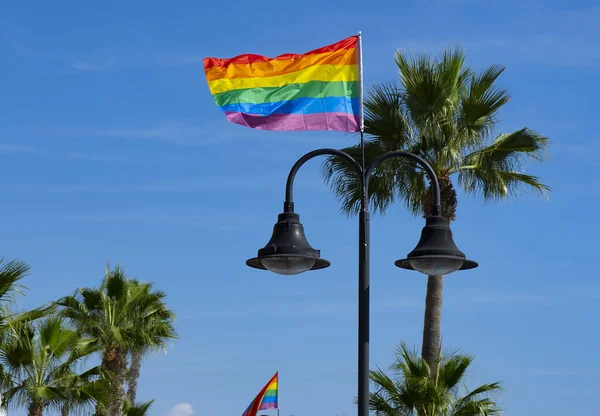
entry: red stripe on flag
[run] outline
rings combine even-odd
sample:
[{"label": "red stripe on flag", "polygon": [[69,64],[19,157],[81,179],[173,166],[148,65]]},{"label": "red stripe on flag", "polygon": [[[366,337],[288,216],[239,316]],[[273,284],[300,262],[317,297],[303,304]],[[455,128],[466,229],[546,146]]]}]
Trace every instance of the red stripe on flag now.
[{"label": "red stripe on flag", "polygon": [[203,59],[205,69],[213,67],[224,67],[233,64],[247,64],[255,62],[267,62],[272,60],[293,59],[297,59],[314,54],[319,54],[341,50],[356,48],[358,43],[358,36],[353,36],[330,45],[313,50],[303,54],[293,54],[289,53],[280,55],[274,58],[253,54],[245,54],[237,56],[233,58],[225,59],[207,57]]}]

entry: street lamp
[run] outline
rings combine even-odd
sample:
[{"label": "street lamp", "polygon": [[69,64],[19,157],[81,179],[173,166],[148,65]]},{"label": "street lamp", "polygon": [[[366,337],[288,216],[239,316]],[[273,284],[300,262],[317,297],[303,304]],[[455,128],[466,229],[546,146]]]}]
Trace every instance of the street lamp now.
[{"label": "street lamp", "polygon": [[295,177],[300,167],[309,160],[319,155],[329,155],[341,158],[349,162],[357,172],[361,191],[361,203],[359,217],[359,288],[358,359],[358,416],[369,416],[369,341],[370,231],[370,222],[368,208],[368,183],[374,169],[384,161],[391,158],[407,158],[413,160],[427,172],[433,188],[433,207],[431,216],[426,219],[426,224],[422,231],[421,238],[414,250],[409,253],[406,258],[395,262],[396,266],[404,269],[415,270],[428,275],[446,275],[455,271],[476,268],[478,263],[467,259],[454,243],[448,220],[441,216],[439,183],[431,167],[421,158],[409,152],[399,151],[388,152],[378,157],[367,167],[359,163],[347,153],[333,149],[318,149],[303,156],[295,163],[288,175],[283,213],[279,214],[272,236],[266,246],[259,250],[257,257],[247,260],[246,264],[251,267],[266,270],[285,275],[292,275],[328,267],[330,262],[320,257],[320,251],[313,248],[308,242],[298,215],[294,212],[293,187]]}]

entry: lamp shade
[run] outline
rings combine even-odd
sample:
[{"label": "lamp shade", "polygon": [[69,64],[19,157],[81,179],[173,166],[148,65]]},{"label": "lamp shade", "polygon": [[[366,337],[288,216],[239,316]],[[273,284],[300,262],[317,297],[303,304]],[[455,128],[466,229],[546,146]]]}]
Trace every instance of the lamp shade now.
[{"label": "lamp shade", "polygon": [[310,270],[315,270],[325,268],[329,266],[330,262],[320,257],[320,251],[311,247],[306,238],[303,226],[299,220],[299,215],[295,213],[283,213],[278,215],[278,222],[275,224],[271,238],[264,248],[258,250],[258,256],[247,260],[246,263],[250,267],[258,269],[269,270],[275,273],[286,275],[292,275],[301,273]]},{"label": "lamp shade", "polygon": [[447,219],[441,216],[434,216],[427,218],[425,226],[422,231],[421,238],[414,250],[408,254],[406,259],[398,260],[394,264],[402,269],[415,270],[428,275],[446,275],[459,270],[465,270],[474,268],[478,266],[476,262],[468,259],[458,248],[453,240],[452,233]]}]

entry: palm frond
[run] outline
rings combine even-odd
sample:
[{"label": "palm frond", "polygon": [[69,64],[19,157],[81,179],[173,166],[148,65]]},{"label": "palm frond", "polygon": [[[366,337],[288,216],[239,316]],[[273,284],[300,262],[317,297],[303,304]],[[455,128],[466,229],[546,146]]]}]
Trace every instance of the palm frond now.
[{"label": "palm frond", "polygon": [[[426,189],[425,174],[416,166],[412,160],[394,158],[384,162],[372,173],[369,183],[369,205],[373,212],[385,213],[388,207],[400,198],[412,213],[416,214],[422,212],[423,202]],[[360,208],[360,190],[358,177],[355,171],[345,160],[334,157],[328,157],[322,165],[322,174],[341,204],[341,211],[348,215],[359,213]],[[365,161],[368,166],[375,158],[390,150],[383,147],[380,141],[369,141],[365,142]],[[358,145],[341,150],[360,160],[361,150]]]},{"label": "palm frond", "polygon": [[154,400],[149,400],[151,401],[137,403],[134,405],[129,407],[126,412],[124,416],[146,416],[148,413],[148,411],[151,406],[154,402]]},{"label": "palm frond", "polygon": [[502,414],[500,407],[493,401],[491,399],[485,398],[486,399],[476,400],[465,402],[453,409],[450,416],[493,416]]},{"label": "palm frond", "polygon": [[4,311],[8,314],[3,317],[3,321],[0,325],[0,331],[14,332],[14,328],[22,324],[29,323],[35,321],[56,312],[56,305],[52,304],[47,304],[28,311],[17,313],[12,313],[8,310]]},{"label": "palm frond", "polygon": [[83,288],[79,290],[81,297],[81,301],[82,305],[78,306],[78,310],[87,312],[90,311],[97,311],[102,308],[103,300],[103,291],[93,288]]},{"label": "palm frond", "polygon": [[475,151],[465,156],[464,159],[466,165],[478,164],[479,160],[509,169],[514,170],[522,166],[524,156],[536,160],[543,160],[544,154],[549,144],[549,139],[527,128],[523,128],[512,133],[499,135],[491,145]]},{"label": "palm frond", "polygon": [[392,83],[375,84],[370,90],[367,95],[364,102],[365,116],[365,133],[384,143],[382,147],[388,150],[400,150],[413,143],[415,139],[415,133],[412,125],[409,119],[402,111],[403,105],[403,96],[398,86]]},{"label": "palm frond", "polygon": [[414,124],[419,126],[432,115],[443,113],[446,106],[451,105],[457,98],[457,83],[464,68],[464,52],[459,48],[448,50],[441,62],[425,54],[415,55],[398,51],[396,55],[396,63],[399,69],[401,81],[404,92],[404,102]]},{"label": "palm frond", "polygon": [[16,284],[29,273],[30,268],[28,264],[22,261],[14,260],[4,263],[4,258],[0,258],[0,302],[11,302],[15,294],[22,294],[21,290],[23,287]]},{"label": "palm frond", "polygon": [[14,379],[19,380],[28,367],[33,365],[35,361],[35,352],[33,343],[35,334],[32,327],[28,322],[14,327],[14,331],[9,338],[0,344],[0,360],[3,366],[3,370],[10,374]]},{"label": "palm frond", "polygon": [[428,378],[430,375],[430,369],[426,361],[420,357],[416,349],[411,349],[404,343],[402,343],[396,353],[396,362],[390,367],[401,375],[404,379],[418,378]]},{"label": "palm frond", "polygon": [[522,173],[526,159],[541,160],[549,142],[547,138],[539,135],[531,130],[525,128],[509,134],[502,134],[489,146],[471,153],[465,156],[461,165],[456,170],[459,174],[459,182],[468,194],[480,194],[486,199],[498,199],[516,195],[519,190],[532,190],[536,192],[549,191],[549,187],[541,183],[539,178]]},{"label": "palm frond", "polygon": [[86,404],[93,405],[97,404],[106,405],[114,398],[111,391],[110,387],[106,381],[102,379],[83,384],[83,385],[77,389],[77,404],[79,405]]},{"label": "palm frond", "polygon": [[125,297],[125,292],[127,289],[127,279],[122,269],[118,267],[109,275],[105,281],[106,294],[110,299],[115,300]]},{"label": "palm frond", "polygon": [[505,68],[499,65],[492,65],[479,74],[473,74],[470,79],[468,92],[461,97],[460,109],[457,120],[458,128],[458,133],[457,138],[460,142],[461,146],[469,147],[481,143],[484,139],[491,131],[496,121],[498,110],[510,100],[510,96],[507,91],[501,88],[494,86],[494,83],[504,70]]},{"label": "palm frond", "polygon": [[484,384],[476,388],[469,392],[461,398],[456,402],[456,406],[459,406],[463,403],[470,402],[476,400],[480,400],[481,396],[492,395],[496,395],[503,391],[502,386],[500,382],[494,382],[492,383]]},{"label": "palm frond", "polygon": [[370,408],[376,415],[387,416],[394,415],[402,416],[411,414],[412,405],[408,404],[406,398],[401,399],[402,392],[398,389],[396,383],[381,370],[370,371],[370,378],[375,388],[374,392],[370,394],[369,403]]},{"label": "palm frond", "polygon": [[456,355],[444,361],[442,365],[438,367],[438,383],[449,390],[454,389],[462,380],[468,368],[472,362],[473,358],[465,355]]},{"label": "palm frond", "polygon": [[28,401],[27,394],[27,387],[23,384],[18,384],[2,392],[2,408],[17,408],[22,406],[27,405]]},{"label": "palm frond", "polygon": [[[359,178],[357,173],[351,165],[343,159],[332,156],[326,158],[322,165],[322,173],[326,182],[341,203],[341,211],[348,215],[355,214],[360,210],[360,198],[361,192]],[[365,160],[373,160],[377,155],[381,154],[380,144],[373,142],[365,142]],[[356,160],[360,160],[361,151],[359,145],[342,149]],[[390,195],[382,191],[379,197],[382,200],[389,199]]]}]

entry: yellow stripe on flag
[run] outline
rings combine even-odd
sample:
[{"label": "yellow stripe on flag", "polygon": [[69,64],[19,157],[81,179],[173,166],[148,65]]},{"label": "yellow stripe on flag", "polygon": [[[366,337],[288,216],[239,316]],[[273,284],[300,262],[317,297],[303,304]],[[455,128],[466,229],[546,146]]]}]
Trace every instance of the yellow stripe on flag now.
[{"label": "yellow stripe on flag", "polygon": [[321,81],[325,82],[340,81],[357,81],[359,77],[356,65],[315,65],[307,68],[303,70],[282,75],[270,77],[246,78],[222,78],[208,83],[212,95],[231,90],[240,89],[272,87],[281,87],[288,84],[300,84],[312,81]]}]

